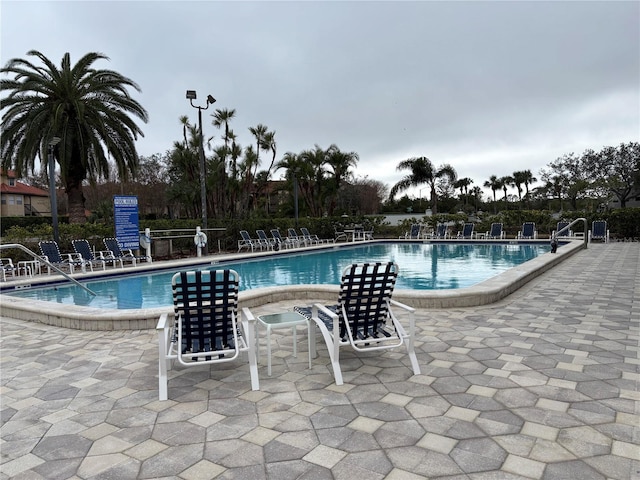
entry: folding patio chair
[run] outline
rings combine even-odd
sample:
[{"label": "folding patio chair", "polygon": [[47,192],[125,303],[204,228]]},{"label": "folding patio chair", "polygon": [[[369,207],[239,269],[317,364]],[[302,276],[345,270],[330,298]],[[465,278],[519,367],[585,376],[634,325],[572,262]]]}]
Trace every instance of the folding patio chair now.
[{"label": "folding patio chair", "polygon": [[537,239],[537,234],[536,227],[534,222],[524,222],[522,226],[521,230],[518,234],[517,239]]},{"label": "folding patio chair", "polygon": [[[345,268],[342,275],[338,304],[332,306],[316,305],[293,308],[314,322],[319,328],[326,343],[337,385],[344,384],[340,363],[339,348],[348,345],[359,352],[377,352],[405,345],[414,374],[420,374],[420,369],[414,349],[415,329],[415,309],[391,299],[399,269],[394,262],[388,263],[374,263],[354,264]],[[408,331],[403,327],[391,307],[404,310],[408,315]],[[315,358],[315,342],[313,337],[311,343],[314,350],[311,354]],[[315,337],[315,329],[311,328],[311,335]]]},{"label": "folding patio chair", "polygon": [[82,272],[85,272],[87,265],[92,272],[94,266],[89,262],[86,261],[76,253],[61,254],[57,242],[53,241],[40,241],[39,245],[43,258],[52,265],[61,270],[67,270],[69,273],[74,274],[76,268],[80,268]]},{"label": "folding patio chair", "polygon": [[103,242],[107,250],[102,255],[109,255],[121,261],[124,266],[124,262],[129,262],[135,267],[138,261],[143,260],[148,260],[147,256],[135,256],[130,249],[122,250],[119,243],[116,238],[104,238]]},{"label": "folding patio chair", "polygon": [[257,229],[256,233],[258,237],[258,242],[261,246],[263,248],[269,250],[274,248],[274,246],[275,240],[271,239],[269,239],[266,233],[263,229]]},{"label": "folding patio chair", "polygon": [[448,228],[446,224],[441,223],[436,226],[436,230],[428,235],[430,237],[428,238],[439,239],[446,239],[448,236]]},{"label": "folding patio chair", "polygon": [[270,232],[274,240],[274,249],[279,249],[283,247],[288,248],[292,248],[299,245],[288,238],[283,238],[280,233],[278,229],[271,229]]},{"label": "folding patio chair", "polygon": [[18,269],[10,258],[0,258],[0,273],[2,281],[6,281],[7,275],[11,275],[12,278],[15,278],[19,273]]},{"label": "folding patio chair", "polygon": [[570,224],[570,222],[566,221],[561,221],[557,223],[555,234],[556,237],[573,237],[573,232],[568,228],[567,228]]},{"label": "folding patio chair", "polygon": [[501,239],[505,238],[505,233],[503,230],[503,224],[501,223],[492,223],[490,229],[490,231],[486,233],[486,238],[491,239]]},{"label": "folding patio chair", "polygon": [[411,239],[419,239],[420,237],[421,225],[416,223],[412,224],[409,231],[405,232],[405,235],[398,238]]},{"label": "folding patio chair", "polygon": [[307,228],[305,227],[300,227],[300,230],[304,239],[311,244],[315,243],[316,244],[329,243],[333,243],[335,239],[323,239],[319,238],[317,234],[311,234]]},{"label": "folding patio chair", "polygon": [[257,248],[262,248],[260,244],[255,240],[251,238],[247,230],[240,230],[240,234],[242,238],[238,242],[238,253],[244,248],[249,249],[253,252]]},{"label": "folding patio chair", "polygon": [[606,243],[610,242],[609,241],[609,231],[607,227],[607,222],[603,220],[597,220],[592,222],[592,227],[589,233],[589,243],[593,240],[601,240]]},{"label": "folding patio chair", "polygon": [[117,259],[111,254],[111,255],[106,252],[101,252],[96,256],[93,252],[89,243],[86,239],[77,239],[72,241],[72,245],[75,251],[82,259],[91,264],[92,270],[94,265],[100,267],[105,270],[108,263],[115,267],[118,261],[122,267],[123,265],[122,261]]},{"label": "folding patio chair", "polygon": [[473,237],[474,228],[474,224],[469,222],[470,223],[465,223],[463,227],[463,230],[458,232],[457,234],[457,238],[460,239],[472,239]]},{"label": "folding patio chair", "polygon": [[239,276],[235,270],[225,270],[180,271],[172,277],[174,315],[170,321],[168,313],[162,314],[157,325],[159,353],[159,400],[168,400],[168,371],[176,359],[182,367],[227,363],[238,359],[241,353],[248,353],[248,359],[252,390],[259,390],[259,381],[257,364],[255,334],[255,318],[248,308],[243,308],[240,320],[237,316]]},{"label": "folding patio chair", "polygon": [[308,244],[307,243],[304,237],[300,235],[296,232],[295,228],[288,228],[287,231],[287,239],[293,244],[297,246],[305,246]]}]

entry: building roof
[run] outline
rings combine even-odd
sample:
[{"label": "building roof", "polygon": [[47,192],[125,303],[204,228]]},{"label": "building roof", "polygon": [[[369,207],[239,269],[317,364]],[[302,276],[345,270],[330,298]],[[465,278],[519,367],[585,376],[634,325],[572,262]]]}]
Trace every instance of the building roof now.
[{"label": "building roof", "polygon": [[9,194],[31,196],[35,196],[48,197],[49,193],[46,191],[39,188],[35,187],[16,181],[14,186],[7,185],[9,184],[0,183],[0,194]]}]

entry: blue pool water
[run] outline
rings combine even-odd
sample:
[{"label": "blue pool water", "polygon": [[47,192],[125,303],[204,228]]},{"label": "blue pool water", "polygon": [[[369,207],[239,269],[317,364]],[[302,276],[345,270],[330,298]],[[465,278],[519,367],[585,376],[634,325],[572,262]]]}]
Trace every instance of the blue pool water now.
[{"label": "blue pool water", "polygon": [[[183,270],[222,268],[232,268],[240,274],[240,290],[303,284],[339,284],[342,270],[351,263],[395,261],[399,266],[399,275],[396,288],[422,290],[456,289],[472,286],[549,251],[549,245],[503,244],[458,244],[381,243],[265,257],[253,260],[221,262],[213,266],[208,264],[197,267],[188,267]],[[93,296],[81,288],[73,285],[62,285],[54,287],[27,289],[10,292],[14,296],[60,303],[114,309],[134,309],[172,306],[171,278],[175,271],[151,272],[135,274],[128,270],[129,275],[86,282],[86,286],[98,295]]]}]

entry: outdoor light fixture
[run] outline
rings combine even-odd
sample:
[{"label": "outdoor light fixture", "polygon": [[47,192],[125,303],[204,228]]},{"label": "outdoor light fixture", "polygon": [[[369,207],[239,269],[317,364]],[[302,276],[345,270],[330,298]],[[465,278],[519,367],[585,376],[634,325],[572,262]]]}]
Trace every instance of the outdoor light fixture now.
[{"label": "outdoor light fixture", "polygon": [[58,137],[53,137],[50,141],[48,145],[49,180],[50,192],[50,198],[52,222],[55,243],[59,243],[58,215],[57,212],[57,195],[55,181],[55,161],[53,152],[55,146],[62,140]]},{"label": "outdoor light fixture", "polygon": [[191,106],[198,109],[198,116],[200,139],[199,151],[200,157],[199,161],[200,173],[201,199],[202,221],[202,229],[207,230],[207,213],[206,190],[205,159],[203,142],[202,119],[202,110],[208,109],[209,105],[216,102],[215,98],[211,95],[207,95],[206,106],[202,107],[193,104],[193,100],[197,98],[196,90],[186,90],[186,98],[190,100]]}]

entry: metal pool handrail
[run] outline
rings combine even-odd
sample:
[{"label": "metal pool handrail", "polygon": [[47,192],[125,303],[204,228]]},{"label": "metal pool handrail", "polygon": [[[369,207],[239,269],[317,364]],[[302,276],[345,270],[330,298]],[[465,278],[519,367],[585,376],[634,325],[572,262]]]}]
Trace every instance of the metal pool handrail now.
[{"label": "metal pool handrail", "polygon": [[14,248],[20,249],[29,255],[34,258],[34,260],[42,262],[49,267],[52,268],[62,275],[68,280],[85,290],[93,296],[97,296],[97,294],[90,289],[73,278],[56,266],[50,262],[46,259],[20,244],[0,244],[0,250]]}]

